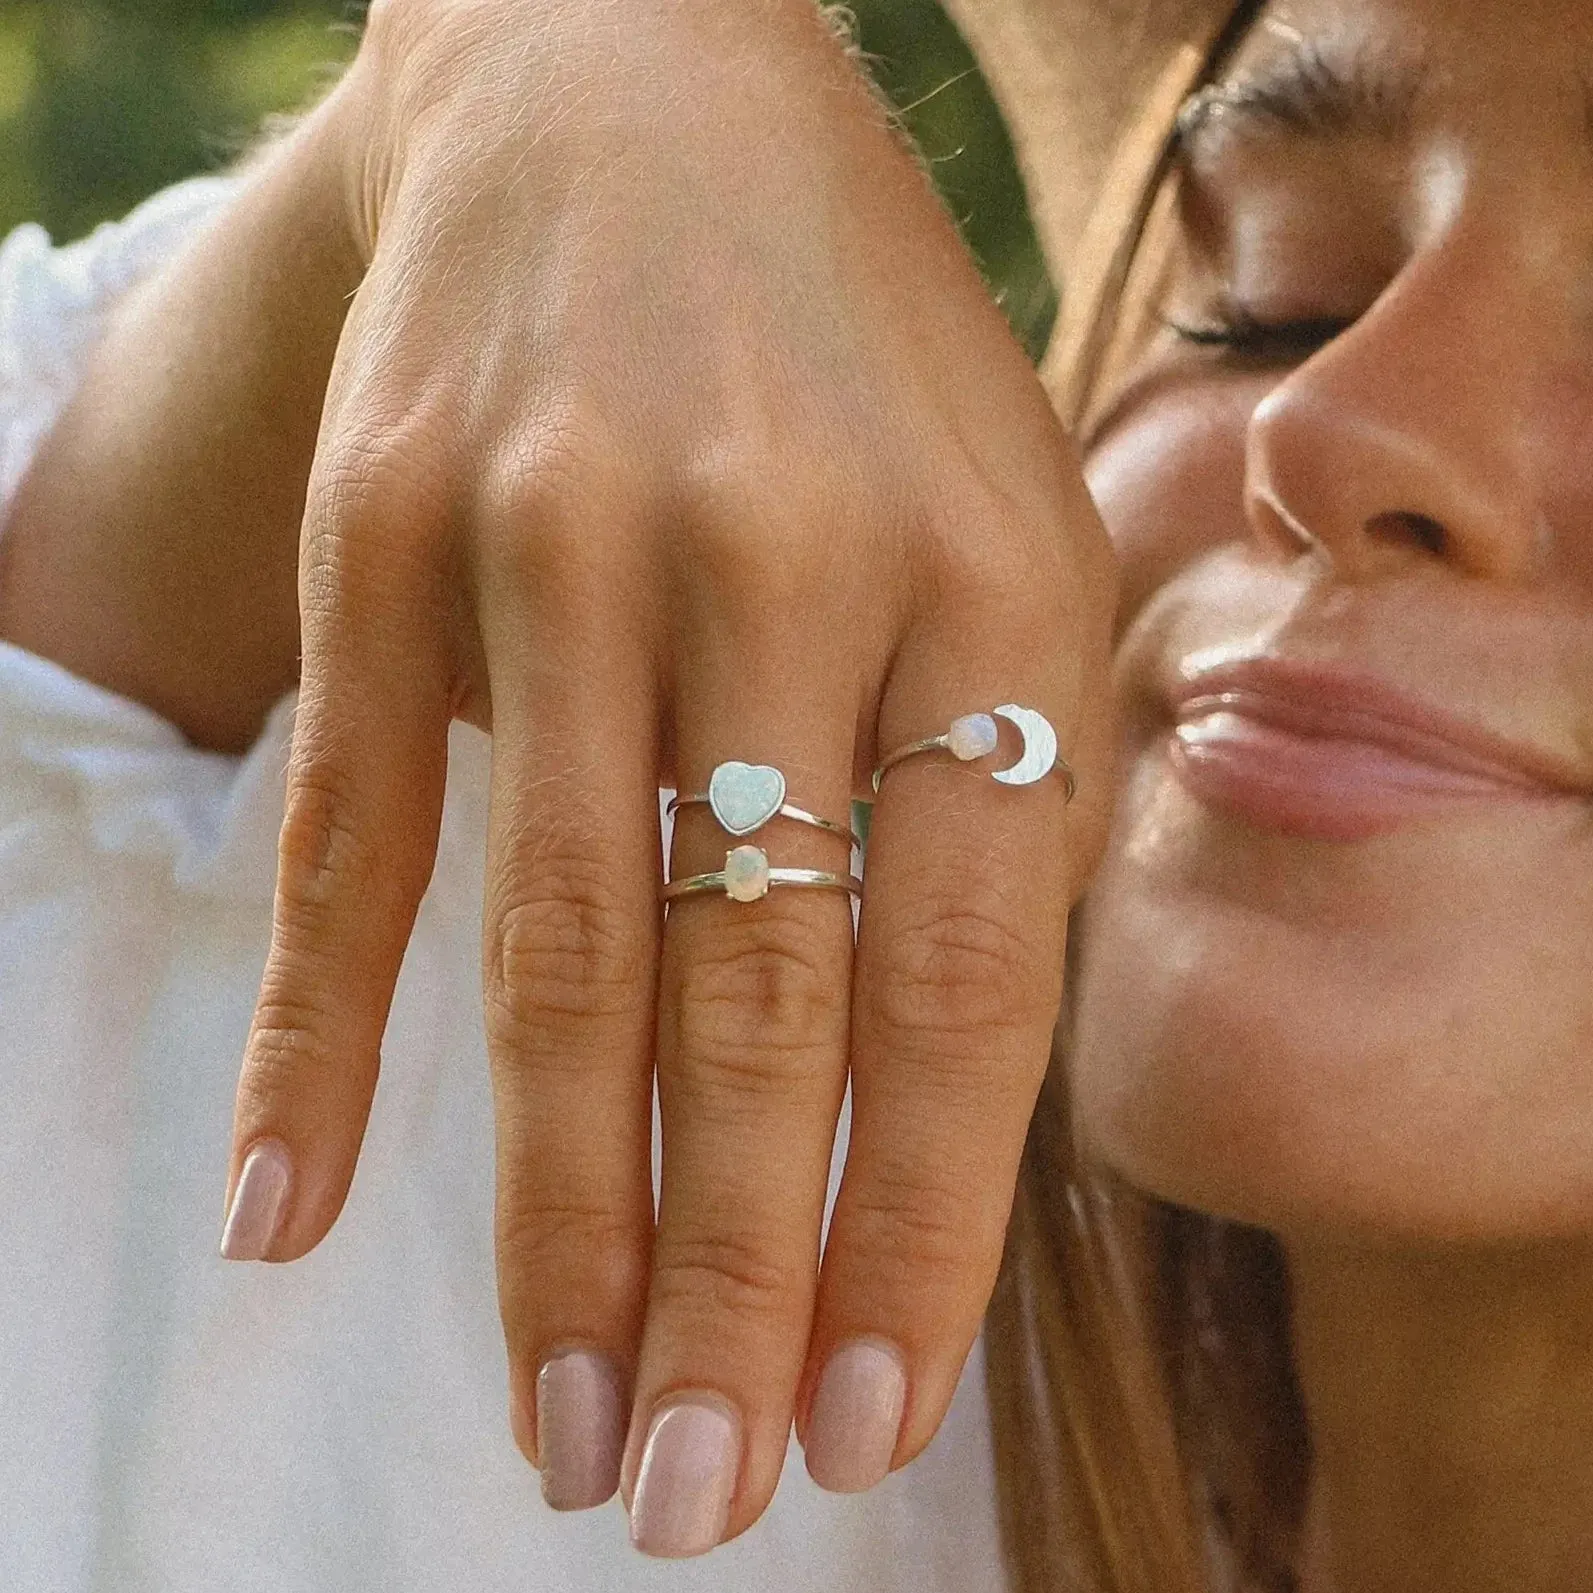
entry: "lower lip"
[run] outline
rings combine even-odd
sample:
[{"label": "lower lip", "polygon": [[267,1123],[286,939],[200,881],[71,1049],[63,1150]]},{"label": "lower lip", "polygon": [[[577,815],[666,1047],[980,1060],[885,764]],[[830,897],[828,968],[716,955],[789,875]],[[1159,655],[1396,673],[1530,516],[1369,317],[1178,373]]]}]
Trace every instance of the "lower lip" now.
[{"label": "lower lip", "polygon": [[1384,835],[1412,822],[1483,802],[1566,800],[1561,794],[1475,772],[1442,767],[1378,744],[1337,737],[1304,735],[1230,711],[1217,711],[1180,723],[1171,739],[1171,763],[1188,791],[1205,804],[1232,813],[1263,829],[1300,838],[1347,841]]}]

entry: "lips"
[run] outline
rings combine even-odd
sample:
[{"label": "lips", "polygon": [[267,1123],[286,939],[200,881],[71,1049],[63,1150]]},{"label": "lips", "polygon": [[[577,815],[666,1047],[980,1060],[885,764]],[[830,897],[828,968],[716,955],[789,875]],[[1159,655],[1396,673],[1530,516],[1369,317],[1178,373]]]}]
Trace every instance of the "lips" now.
[{"label": "lips", "polygon": [[1184,677],[1173,691],[1172,765],[1190,793],[1209,805],[1285,835],[1324,840],[1357,840],[1388,833],[1410,823],[1479,804],[1587,801],[1589,781],[1543,749],[1509,740],[1392,687],[1377,676],[1271,658],[1255,658]]}]

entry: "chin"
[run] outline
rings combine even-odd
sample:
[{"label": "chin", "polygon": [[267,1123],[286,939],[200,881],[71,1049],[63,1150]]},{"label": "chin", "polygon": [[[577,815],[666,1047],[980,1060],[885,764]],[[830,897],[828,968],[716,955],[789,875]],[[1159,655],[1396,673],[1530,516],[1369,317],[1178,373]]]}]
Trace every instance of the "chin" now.
[{"label": "chin", "polygon": [[1486,813],[1349,844],[1272,833],[1207,808],[1180,783],[1159,747],[1142,746],[1130,764],[1106,860],[1085,904],[1070,1067],[1078,1122],[1089,1150],[1150,1195],[1294,1237],[1393,1244],[1526,1241],[1593,1234],[1593,840],[1587,822]]}]

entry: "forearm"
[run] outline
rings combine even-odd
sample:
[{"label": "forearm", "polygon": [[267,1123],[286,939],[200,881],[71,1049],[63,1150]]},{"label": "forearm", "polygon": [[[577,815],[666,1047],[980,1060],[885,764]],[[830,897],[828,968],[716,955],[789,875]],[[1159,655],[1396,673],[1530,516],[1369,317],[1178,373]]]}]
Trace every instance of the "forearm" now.
[{"label": "forearm", "polygon": [[295,682],[298,654],[297,535],[325,390],[348,303],[364,272],[352,217],[345,111],[337,93],[278,144],[255,158],[242,190],[219,219],[117,307],[77,394],[45,442],[17,494],[0,547],[0,636],[153,707],[199,744],[228,751],[247,747],[272,703]]}]

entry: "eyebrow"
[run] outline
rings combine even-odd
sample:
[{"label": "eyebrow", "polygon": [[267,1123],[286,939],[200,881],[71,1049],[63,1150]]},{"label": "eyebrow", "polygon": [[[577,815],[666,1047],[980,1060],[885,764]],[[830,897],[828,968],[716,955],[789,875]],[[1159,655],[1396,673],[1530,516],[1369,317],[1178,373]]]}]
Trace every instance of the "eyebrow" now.
[{"label": "eyebrow", "polygon": [[1429,73],[1419,61],[1379,57],[1364,49],[1337,57],[1315,42],[1299,41],[1286,52],[1234,80],[1200,89],[1185,102],[1177,121],[1177,153],[1187,164],[1197,164],[1219,140],[1237,132],[1274,133],[1296,138],[1330,141],[1361,133],[1391,142],[1408,133]]}]

